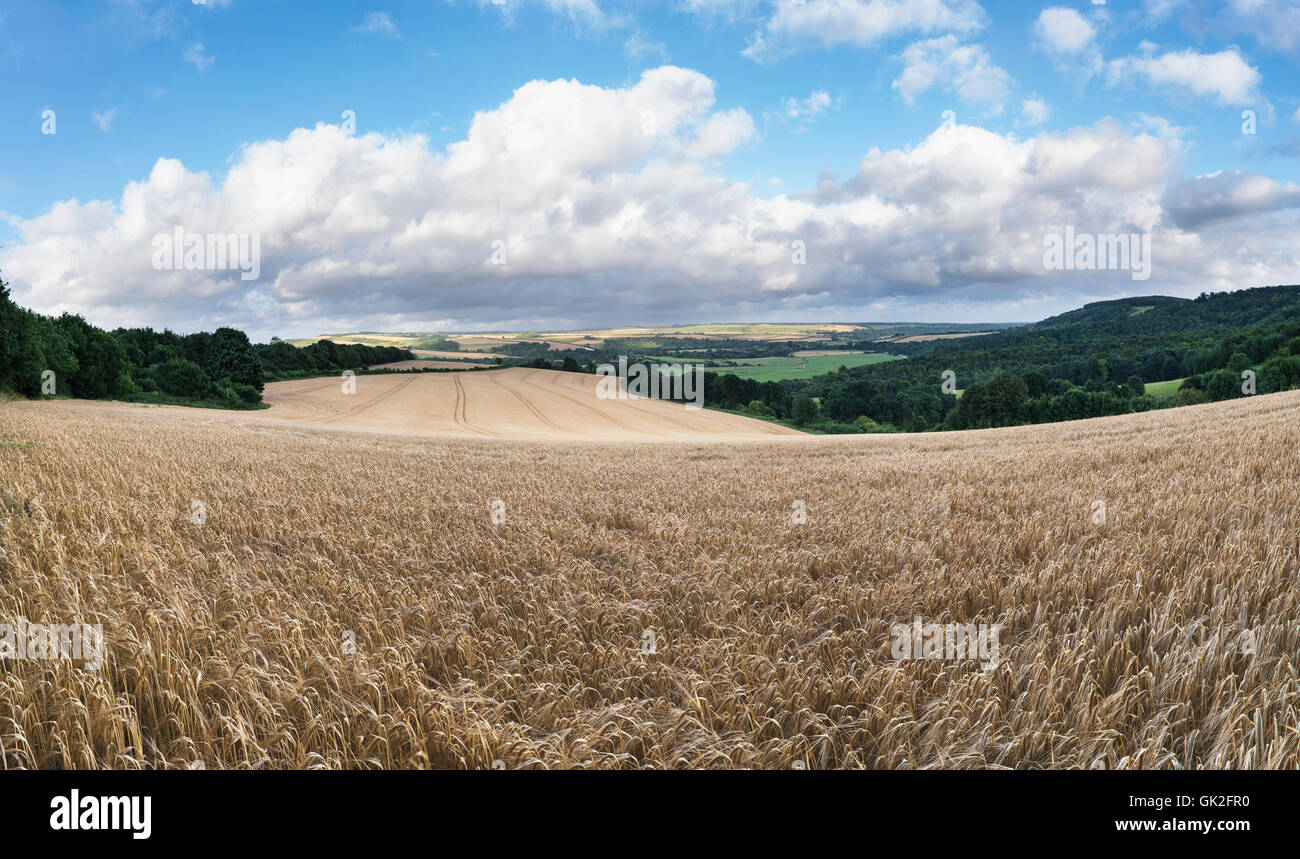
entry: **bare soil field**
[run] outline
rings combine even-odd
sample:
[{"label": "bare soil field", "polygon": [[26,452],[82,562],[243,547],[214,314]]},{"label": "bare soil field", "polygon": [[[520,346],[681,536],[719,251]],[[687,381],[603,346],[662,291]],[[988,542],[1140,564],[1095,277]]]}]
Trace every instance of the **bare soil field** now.
[{"label": "bare soil field", "polygon": [[[780,425],[714,411],[686,409],[683,405],[648,399],[606,400],[596,396],[597,376],[536,369],[508,368],[463,374],[386,375],[356,377],[355,394],[344,394],[340,379],[311,379],[267,384],[264,397],[272,408],[255,414],[266,419],[312,426],[327,426],[432,435],[453,435],[497,438],[642,441],[725,440],[805,436]],[[240,420],[240,413],[216,413],[228,420]]]},{"label": "bare soil field", "polygon": [[[1300,503],[1300,392],[1067,424],[948,434],[657,444],[538,442],[337,430],[350,419],[325,392],[276,392],[299,419],[72,401],[0,404],[0,616],[40,623],[102,623],[107,650],[98,670],[50,658],[0,662],[0,759],[5,767],[97,768],[585,767],[589,768],[1300,767]],[[893,659],[890,628],[919,616],[930,622],[1002,624],[1000,661],[986,671],[975,661]],[[477,374],[488,387],[470,390],[460,420],[490,428],[492,411],[555,383]],[[415,377],[367,394],[421,410],[419,391],[455,397],[454,377]],[[559,425],[602,422],[578,412],[546,414]]]}]

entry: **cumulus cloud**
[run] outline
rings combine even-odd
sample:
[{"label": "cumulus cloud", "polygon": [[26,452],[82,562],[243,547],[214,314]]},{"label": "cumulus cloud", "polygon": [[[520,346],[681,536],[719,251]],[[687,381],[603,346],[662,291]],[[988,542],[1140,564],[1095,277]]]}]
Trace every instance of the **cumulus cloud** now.
[{"label": "cumulus cloud", "polygon": [[790,97],[783,99],[783,112],[787,118],[795,120],[813,119],[832,106],[834,102],[828,93],[823,90],[814,90],[807,98],[801,99]]},{"label": "cumulus cloud", "polygon": [[839,109],[845,101],[843,96],[832,98],[828,92],[818,89],[811,92],[806,98],[788,97],[781,99],[779,110],[763,112],[765,121],[780,123],[792,127],[794,134],[806,134],[816,120],[828,111]]},{"label": "cumulus cloud", "polygon": [[1034,96],[1021,101],[1021,118],[1024,123],[1031,126],[1044,124],[1051,115],[1051,108],[1046,102]]},{"label": "cumulus cloud", "polygon": [[1041,12],[1034,25],[1034,31],[1041,44],[1049,51],[1057,54],[1078,55],[1092,47],[1096,36],[1096,29],[1076,10],[1066,7],[1049,7]]},{"label": "cumulus cloud", "polygon": [[809,0],[804,3],[780,3],[743,53],[754,60],[810,46],[830,47],[840,45],[868,46],[900,34],[967,33],[980,29],[988,21],[984,11],[974,0]]},{"label": "cumulus cloud", "polygon": [[899,77],[893,81],[892,87],[899,92],[906,104],[913,105],[917,96],[934,86],[956,94],[965,103],[987,105],[992,113],[1000,113],[1004,102],[1009,98],[1010,78],[1007,72],[993,63],[985,49],[978,45],[962,45],[955,35],[949,35],[914,43],[906,48],[901,56],[905,67]]},{"label": "cumulus cloud", "polygon": [[1251,66],[1235,48],[1205,55],[1192,49],[1168,52],[1158,56],[1149,51],[1150,45],[1145,43],[1148,52],[1111,61],[1107,65],[1108,83],[1137,82],[1187,93],[1199,97],[1208,97],[1223,105],[1241,105],[1258,104],[1261,99],[1258,88],[1262,78],[1258,70]]},{"label": "cumulus cloud", "polygon": [[1102,53],[1097,41],[1097,28],[1076,10],[1066,7],[1049,7],[1040,13],[1033,26],[1034,46],[1048,56],[1059,73],[1081,85],[1085,84],[1103,69]]},{"label": "cumulus cloud", "polygon": [[1228,0],[1222,7],[1212,23],[1213,27],[1225,29],[1229,32],[1249,35],[1269,49],[1292,55],[1300,54],[1300,5],[1293,0]]},{"label": "cumulus cloud", "polygon": [[1195,178],[1171,187],[1165,195],[1164,204],[1174,222],[1183,228],[1192,229],[1208,223],[1253,214],[1274,212],[1300,206],[1300,185],[1293,183],[1282,183],[1263,175],[1235,171],[1216,173]]},{"label": "cumulus cloud", "polygon": [[[350,135],[328,124],[243,146],[224,176],[214,176],[165,157],[114,200],[64,200],[31,219],[12,219],[20,240],[0,251],[0,265],[20,302],[46,313],[79,312],[101,325],[170,325],[184,330],[232,323],[263,337],[340,330],[572,327],[701,319],[896,313],[957,300],[967,307],[1004,308],[1057,292],[1094,297],[1132,288],[1125,272],[1047,272],[1042,265],[1042,237],[1066,224],[1081,232],[1152,232],[1155,270],[1145,289],[1186,293],[1297,279],[1295,186],[1237,180],[1244,188],[1182,181],[1177,137],[1129,130],[1113,120],[1023,139],[953,122],[903,149],[870,149],[844,182],[827,176],[811,191],[764,198],[746,184],[728,179],[712,163],[751,137],[754,123],[743,110],[718,108],[713,81],[693,70],[667,66],[646,71],[634,85],[610,89],[569,80],[529,81],[501,105],[476,113],[464,138],[438,151],[421,135]],[[180,225],[188,233],[259,234],[262,279],[244,282],[237,271],[154,270],[151,239]],[[790,243],[805,242],[806,265],[793,263]],[[504,248],[506,265],[494,265],[495,248]]]}]

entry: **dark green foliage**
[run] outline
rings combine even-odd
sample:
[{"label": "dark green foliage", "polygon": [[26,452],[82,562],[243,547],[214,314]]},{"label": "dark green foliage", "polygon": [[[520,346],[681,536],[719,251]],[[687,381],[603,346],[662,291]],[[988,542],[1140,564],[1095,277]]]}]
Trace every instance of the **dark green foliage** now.
[{"label": "dark green foliage", "polygon": [[794,422],[801,425],[805,425],[814,422],[818,417],[819,411],[817,403],[807,396],[803,395],[795,399],[793,405],[793,418]]},{"label": "dark green foliage", "polygon": [[[362,370],[372,366],[415,359],[413,353],[407,349],[397,347],[338,344],[328,340],[321,340],[301,349],[283,341],[275,340],[268,344],[259,344],[252,347],[266,382],[340,373],[344,370]],[[242,381],[234,377],[232,381]]]},{"label": "dark green foliage", "polygon": [[263,370],[258,357],[244,332],[229,328],[219,328],[207,339],[201,365],[209,378],[219,382],[223,380],[251,387],[259,391],[263,389]]},{"label": "dark green foliage", "polygon": [[82,317],[66,314],[56,319],[39,315],[19,307],[11,301],[7,285],[0,279],[0,388],[28,396],[39,396],[42,392],[43,373],[52,371],[56,395],[97,398],[127,395],[134,391],[125,354],[112,336],[88,324]]},{"label": "dark green foliage", "polygon": [[68,313],[56,318],[42,316],[14,305],[5,282],[0,279],[0,389],[34,397],[42,394],[42,373],[53,371],[56,395],[95,399],[115,398],[184,403],[242,409],[259,407],[264,380],[338,373],[345,369],[360,370],[373,365],[413,359],[412,353],[404,348],[342,345],[323,340],[301,350],[281,341],[254,346],[243,331],[225,328],[182,336],[166,330],[158,332],[148,328],[118,329],[110,334]]},{"label": "dark green foliage", "polygon": [[201,399],[208,395],[211,383],[201,367],[192,361],[184,358],[173,358],[163,363],[152,367],[147,371],[160,390],[167,394],[178,397]]},{"label": "dark green foliage", "polygon": [[[786,404],[804,397],[821,400],[823,419],[850,423],[860,417],[905,431],[959,429],[1070,420],[1149,410],[1156,407],[1243,396],[1241,371],[1258,366],[1257,393],[1271,393],[1300,385],[1300,285],[1215,294],[1193,301],[1178,298],[1148,297],[1096,303],[1042,322],[967,339],[890,344],[890,350],[909,355],[908,360],[858,367],[804,380],[779,382]],[[730,408],[749,402],[737,377],[706,375],[706,402]],[[1186,378],[1183,392],[1171,400],[1157,401],[1145,394],[1145,382]],[[952,369],[964,391],[960,401],[942,393],[941,374]],[[789,415],[789,406],[775,408],[778,414]]]}]

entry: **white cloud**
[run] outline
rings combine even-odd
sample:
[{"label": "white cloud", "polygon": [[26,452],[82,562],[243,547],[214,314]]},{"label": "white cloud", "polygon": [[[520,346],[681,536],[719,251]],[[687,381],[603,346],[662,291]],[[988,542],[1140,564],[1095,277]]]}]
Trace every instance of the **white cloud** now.
[{"label": "white cloud", "polygon": [[832,106],[834,102],[827,92],[823,90],[814,90],[807,98],[801,99],[790,97],[783,99],[782,104],[783,113],[787,118],[796,120],[813,119]]},{"label": "white cloud", "polygon": [[675,7],[681,11],[709,18],[717,18],[731,22],[755,12],[766,0],[676,0]]},{"label": "white cloud", "polygon": [[349,28],[353,32],[384,36],[392,38],[400,38],[400,31],[396,24],[386,12],[377,12],[373,11],[367,13],[363,23]]},{"label": "white cloud", "polygon": [[893,81],[892,88],[899,91],[905,103],[912,106],[916,97],[934,85],[955,94],[965,103],[988,105],[992,113],[1001,113],[1003,103],[1009,98],[1010,75],[992,62],[987,52],[981,45],[961,45],[955,35],[947,35],[933,39],[914,43],[904,50],[902,57],[905,66],[899,77]]},{"label": "white cloud", "polygon": [[1300,123],[1300,108],[1297,108],[1296,112],[1291,116],[1291,121],[1296,123]]},{"label": "white cloud", "polygon": [[1112,84],[1139,81],[1149,85],[1183,91],[1199,97],[1212,97],[1220,105],[1256,105],[1262,100],[1258,90],[1262,78],[1258,70],[1248,64],[1234,47],[1214,54],[1203,54],[1190,49],[1156,56],[1152,53],[1130,56],[1110,61],[1107,65],[1108,83]]},{"label": "white cloud", "polygon": [[508,21],[512,21],[518,9],[531,4],[540,6],[553,13],[562,14],[577,24],[594,25],[603,25],[607,20],[602,10],[595,0],[478,0],[480,6],[489,6],[497,8]]},{"label": "white cloud", "polygon": [[[1081,87],[1102,71],[1103,65],[1101,50],[1097,42],[1097,28],[1076,10],[1065,7],[1050,7],[1041,11],[1032,28],[1035,47],[1049,56],[1058,73]],[[1100,20],[1107,14],[1103,8],[1094,11],[1094,17]]]},{"label": "white cloud", "polygon": [[727,154],[752,138],[755,130],[752,117],[743,109],[737,108],[730,111],[714,115],[700,125],[693,141],[688,144],[686,151],[692,158],[708,158]]},{"label": "white cloud", "polygon": [[1022,99],[1021,108],[1021,119],[1028,125],[1033,126],[1045,124],[1051,115],[1051,108],[1046,102],[1036,97]]},{"label": "white cloud", "polygon": [[1235,171],[1226,173],[1220,172],[1195,178],[1172,187],[1165,194],[1164,203],[1174,221],[1182,226],[1195,228],[1209,222],[1300,206],[1300,185],[1293,183],[1282,183],[1266,176]]},{"label": "white cloud", "polygon": [[211,66],[214,61],[213,57],[206,55],[204,44],[197,42],[193,42],[187,47],[183,54],[184,61],[193,64],[200,72],[204,71]]},{"label": "white cloud", "polygon": [[[0,264],[19,302],[43,312],[78,312],[100,325],[170,325],[184,330],[232,323],[257,335],[363,330],[648,323],[709,317],[813,316],[828,308],[915,307],[959,300],[967,307],[1017,306],[1026,294],[1096,295],[1132,289],[1126,272],[1045,272],[1041,238],[1066,223],[1086,232],[1152,232],[1155,272],[1144,290],[1183,293],[1300,279],[1293,241],[1300,224],[1295,186],[1253,178],[1182,182],[1178,139],[1129,130],[1114,121],[1021,139],[966,125],[946,125],[904,149],[868,150],[847,182],[827,177],[813,191],[762,198],[748,184],[729,180],[711,163],[752,137],[754,123],[742,109],[717,109],[714,82],[695,71],[668,66],[646,71],[634,85],[609,89],[572,80],[530,81],[503,103],[475,115],[463,140],[436,151],[422,135],[349,135],[327,124],[243,146],[217,178],[165,157],[115,200],[65,201],[30,219],[12,219],[19,240],[0,250]],[[151,240],[179,226],[196,233],[260,234],[262,279],[245,282],[234,272],[153,270]],[[791,265],[790,242],[807,244],[807,265]],[[508,265],[490,264],[494,241],[506,241]]]},{"label": "white cloud", "polygon": [[1143,7],[1149,25],[1157,25],[1163,22],[1175,12],[1187,5],[1187,0],[1144,0]]},{"label": "white cloud", "polygon": [[632,33],[626,40],[623,48],[625,56],[634,61],[639,61],[649,56],[656,56],[663,60],[667,60],[669,55],[666,46],[661,42],[655,41],[644,36],[639,31]]},{"label": "white cloud", "polygon": [[1218,15],[1211,23],[1211,27],[1222,27],[1230,32],[1247,34],[1269,49],[1289,54],[1300,54],[1300,4],[1293,0],[1228,0],[1219,11]]},{"label": "white cloud", "polygon": [[1034,31],[1042,46],[1053,53],[1077,55],[1091,47],[1096,36],[1096,30],[1079,12],[1067,7],[1049,7],[1041,12],[1034,25]]},{"label": "white cloud", "polygon": [[91,116],[93,123],[105,134],[110,134],[112,125],[116,112],[116,108],[111,108],[103,112],[92,111]]},{"label": "white cloud", "polygon": [[753,59],[810,46],[871,45],[898,34],[967,33],[980,29],[988,20],[983,10],[974,0],[810,0],[804,3],[780,3],[743,53]]}]

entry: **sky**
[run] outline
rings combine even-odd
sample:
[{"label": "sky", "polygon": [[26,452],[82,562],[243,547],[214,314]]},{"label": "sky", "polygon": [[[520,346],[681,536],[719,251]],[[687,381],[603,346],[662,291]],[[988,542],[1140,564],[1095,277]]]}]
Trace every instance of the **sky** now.
[{"label": "sky", "polygon": [[[45,0],[0,6],[0,271],[19,303],[44,313],[76,312],[101,327],[164,326],[183,333],[231,325],[261,339],[353,331],[572,330],[586,327],[717,322],[1032,321],[1106,297],[1183,295],[1300,281],[1300,1],[1263,0],[1034,3],[957,0],[442,0],[290,3],[277,0]],[[1101,235],[1133,236],[1132,257],[1100,265],[1074,249]],[[1071,238],[1071,252],[1051,256],[1052,236]]]}]

